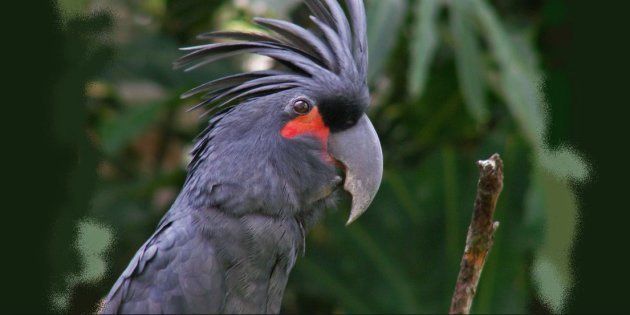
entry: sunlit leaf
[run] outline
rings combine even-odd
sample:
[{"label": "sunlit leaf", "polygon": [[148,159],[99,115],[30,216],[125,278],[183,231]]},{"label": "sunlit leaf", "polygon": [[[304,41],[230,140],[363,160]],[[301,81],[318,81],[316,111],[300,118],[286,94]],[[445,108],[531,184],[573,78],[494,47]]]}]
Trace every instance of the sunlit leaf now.
[{"label": "sunlit leaf", "polygon": [[65,287],[59,292],[53,292],[52,299],[53,306],[59,311],[65,310],[69,305],[70,298],[74,287],[80,284],[95,283],[103,278],[107,270],[105,252],[110,246],[113,240],[113,235],[111,229],[92,220],[82,220],[77,223],[77,233],[75,242],[75,246],[79,254],[80,264],[80,269],[78,272],[66,275]]},{"label": "sunlit leaf", "polygon": [[544,214],[544,233],[542,245],[536,252],[533,269],[533,277],[542,301],[548,304],[554,312],[561,312],[564,304],[567,291],[571,287],[572,277],[570,267],[570,252],[576,227],[577,219],[576,214],[578,210],[576,200],[568,184],[548,173],[543,169],[539,168],[534,173],[533,180],[527,198],[527,210],[531,216],[541,216],[536,213]]},{"label": "sunlit leaf", "polygon": [[78,225],[79,230],[76,241],[76,245],[79,251],[83,261],[83,268],[80,277],[81,281],[86,282],[91,282],[99,280],[105,273],[106,269],[104,253],[111,244],[113,237],[111,230],[107,227],[91,221],[81,221]]},{"label": "sunlit leaf", "polygon": [[489,115],[486,94],[486,86],[484,78],[485,74],[485,63],[477,36],[476,28],[474,24],[474,4],[470,1],[450,1],[450,21],[451,31],[453,35],[455,59],[460,87],[464,98],[465,103],[470,113],[478,122],[483,123],[488,119]]},{"label": "sunlit leaf", "polygon": [[562,147],[556,150],[546,149],[538,152],[537,159],[541,166],[548,172],[549,172],[559,179],[571,179],[579,181],[586,180],[589,173],[589,167],[583,158],[579,156],[575,150],[569,147]]},{"label": "sunlit leaf", "polygon": [[250,2],[247,6],[248,9],[252,11],[253,14],[258,15],[266,14],[277,17],[283,18],[287,18],[291,10],[303,0],[249,0]]},{"label": "sunlit leaf", "polygon": [[89,0],[57,0],[57,5],[61,14],[64,19],[68,19],[78,15],[82,14],[84,10],[90,2]]},{"label": "sunlit leaf", "polygon": [[525,136],[537,148],[544,144],[544,134],[546,130],[546,120],[544,99],[540,87],[542,82],[526,61],[520,58],[507,32],[501,24],[494,10],[483,1],[475,1],[476,15],[484,32],[485,37],[490,45],[492,54],[499,65],[500,77],[499,82],[502,95]]},{"label": "sunlit leaf", "polygon": [[493,9],[483,1],[474,1],[476,5],[476,13],[499,69],[499,77],[496,83],[499,85],[499,95],[504,99],[525,137],[533,148],[535,161],[537,165],[528,197],[528,218],[545,218],[545,234],[541,247],[537,252],[532,275],[537,285],[537,292],[546,303],[556,312],[561,310],[566,292],[572,281],[569,256],[578,214],[574,194],[565,179],[585,179],[588,174],[588,168],[585,162],[569,149],[563,148],[554,151],[548,148],[544,138],[546,133],[547,123],[545,112],[546,106],[541,86],[542,80],[530,43],[521,40],[516,44],[502,25]]},{"label": "sunlit leaf", "polygon": [[409,74],[409,89],[411,96],[416,97],[421,96],[424,90],[431,63],[438,44],[438,31],[437,27],[438,17],[441,2],[437,0],[423,0],[417,2],[414,8],[416,16],[413,27],[413,34],[410,44],[410,50],[411,56]]},{"label": "sunlit leaf", "polygon": [[400,28],[404,19],[407,7],[407,2],[403,0],[389,0],[385,1],[379,0],[372,0],[367,3],[367,12],[369,24],[368,25],[369,47],[369,71],[368,75],[370,83],[374,80],[376,75],[380,73],[398,36]]}]

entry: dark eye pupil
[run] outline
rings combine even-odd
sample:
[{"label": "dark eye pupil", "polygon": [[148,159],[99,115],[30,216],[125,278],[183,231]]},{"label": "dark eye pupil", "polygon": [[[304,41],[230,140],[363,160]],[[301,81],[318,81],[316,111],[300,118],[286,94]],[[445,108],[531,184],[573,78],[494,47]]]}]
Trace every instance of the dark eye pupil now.
[{"label": "dark eye pupil", "polygon": [[309,112],[310,110],[310,106],[307,102],[302,100],[299,100],[294,103],[294,108],[295,112],[301,114],[305,114]]}]

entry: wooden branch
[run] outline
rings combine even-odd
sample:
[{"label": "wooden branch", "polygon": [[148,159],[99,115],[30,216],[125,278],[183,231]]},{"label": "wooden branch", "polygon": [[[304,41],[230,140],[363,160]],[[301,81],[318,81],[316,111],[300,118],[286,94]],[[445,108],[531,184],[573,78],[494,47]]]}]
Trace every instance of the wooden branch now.
[{"label": "wooden branch", "polygon": [[499,226],[499,222],[493,222],[493,215],[496,208],[496,204],[503,187],[503,163],[499,155],[495,153],[487,160],[478,161],[480,176],[478,183],[477,194],[474,205],[474,210],[468,232],[464,254],[462,258],[459,272],[449,312],[451,314],[469,314],[476,291],[480,276],[488,254],[492,246],[495,232]]}]

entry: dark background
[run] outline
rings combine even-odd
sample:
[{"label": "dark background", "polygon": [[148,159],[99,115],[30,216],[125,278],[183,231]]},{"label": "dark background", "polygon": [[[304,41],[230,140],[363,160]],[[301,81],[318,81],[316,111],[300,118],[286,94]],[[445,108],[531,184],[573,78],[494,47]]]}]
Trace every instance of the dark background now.
[{"label": "dark background", "polygon": [[[4,310],[20,312],[43,312],[49,310],[48,295],[51,284],[55,279],[50,241],[59,231],[55,226],[69,223],[72,218],[67,209],[79,209],[88,206],[95,187],[97,158],[84,134],[82,125],[86,118],[83,91],[75,89],[108,66],[97,59],[76,65],[81,56],[67,56],[68,46],[74,46],[73,51],[82,52],[81,45],[88,41],[62,31],[52,4],[44,1],[36,3],[7,3],[2,11],[4,66],[10,71],[4,71],[2,119],[2,166],[4,170],[3,207],[3,263],[5,291],[2,298]],[[553,121],[564,126],[554,135],[571,143],[587,157],[593,169],[590,181],[579,187],[581,207],[581,224],[573,256],[576,285],[571,294],[568,312],[624,311],[627,261],[623,257],[626,247],[627,214],[624,195],[627,185],[626,124],[628,56],[624,31],[628,28],[625,8],[588,1],[566,1],[568,17],[563,24],[551,27],[550,32],[570,32],[569,41],[551,41],[541,52],[545,60],[554,60],[547,75],[547,95],[551,108],[566,106],[572,114],[566,121]],[[60,86],[54,84],[72,68],[74,81]],[[111,52],[104,49],[102,58],[106,59]],[[108,20],[103,18],[100,27],[107,27]],[[569,81],[561,79],[562,73]]]}]

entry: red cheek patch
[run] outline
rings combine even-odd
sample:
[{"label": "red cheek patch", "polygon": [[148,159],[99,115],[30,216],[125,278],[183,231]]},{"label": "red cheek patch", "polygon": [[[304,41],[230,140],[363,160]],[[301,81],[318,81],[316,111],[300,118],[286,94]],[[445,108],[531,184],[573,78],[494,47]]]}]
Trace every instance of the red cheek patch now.
[{"label": "red cheek patch", "polygon": [[308,114],[296,117],[287,123],[281,130],[281,135],[285,138],[291,139],[301,135],[312,135],[320,141],[325,152],[326,152],[328,139],[330,133],[329,128],[325,125],[317,107],[314,107]]}]

